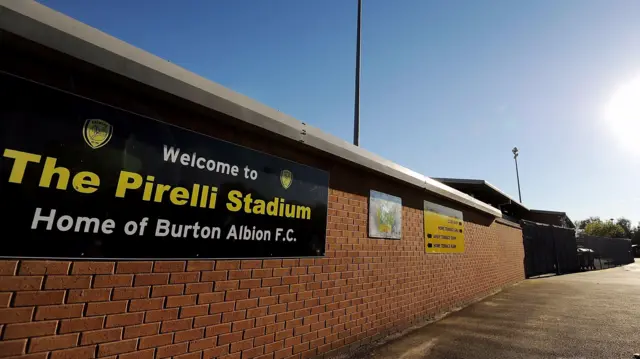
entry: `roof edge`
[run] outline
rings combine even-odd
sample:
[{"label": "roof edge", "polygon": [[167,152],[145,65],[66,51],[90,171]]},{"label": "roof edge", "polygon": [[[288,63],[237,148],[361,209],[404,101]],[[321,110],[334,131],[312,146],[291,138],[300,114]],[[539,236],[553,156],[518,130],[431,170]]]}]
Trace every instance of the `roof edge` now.
[{"label": "roof edge", "polygon": [[501,212],[487,204],[425,176],[390,161],[299,121],[294,118],[217,84],[198,75],[87,25],[70,17],[31,0],[0,0],[0,28],[32,41],[144,84],[274,133],[303,143],[314,148],[383,174],[422,188],[433,193],[496,217],[502,217]]}]

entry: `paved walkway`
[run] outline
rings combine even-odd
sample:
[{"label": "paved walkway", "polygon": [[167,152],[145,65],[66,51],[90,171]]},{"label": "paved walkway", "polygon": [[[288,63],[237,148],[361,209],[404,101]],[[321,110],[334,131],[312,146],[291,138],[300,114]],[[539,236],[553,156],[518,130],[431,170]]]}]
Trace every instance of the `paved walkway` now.
[{"label": "paved walkway", "polygon": [[602,359],[633,358],[634,353],[640,352],[640,260],[635,263],[625,267],[560,276],[528,280],[462,310],[438,322],[420,329],[359,357],[361,358],[394,359],[467,359],[489,358],[494,359],[525,358]]}]

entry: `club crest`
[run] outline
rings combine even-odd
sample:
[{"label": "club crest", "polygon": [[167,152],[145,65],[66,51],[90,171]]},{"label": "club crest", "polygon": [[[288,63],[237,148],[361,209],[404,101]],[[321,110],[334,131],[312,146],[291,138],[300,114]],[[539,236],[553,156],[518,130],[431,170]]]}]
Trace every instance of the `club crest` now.
[{"label": "club crest", "polygon": [[288,170],[282,170],[280,176],[280,180],[281,184],[284,189],[288,189],[291,185],[293,181],[293,177],[292,173]]},{"label": "club crest", "polygon": [[85,141],[91,148],[96,149],[100,148],[107,144],[110,140],[112,136],[113,131],[113,127],[107,122],[99,119],[87,119],[84,124],[83,129],[83,137]]}]

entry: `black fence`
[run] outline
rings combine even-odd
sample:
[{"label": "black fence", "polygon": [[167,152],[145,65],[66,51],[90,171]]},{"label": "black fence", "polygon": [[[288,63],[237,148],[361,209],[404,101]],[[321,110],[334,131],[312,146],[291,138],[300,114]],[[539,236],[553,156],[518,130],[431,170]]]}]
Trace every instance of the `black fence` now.
[{"label": "black fence", "polygon": [[576,272],[580,270],[581,266],[577,253],[577,244],[575,234],[575,230],[571,229],[522,220],[523,241],[525,252],[525,273],[527,278],[547,274],[563,274]]},{"label": "black fence", "polygon": [[577,239],[577,244],[581,247],[592,250],[594,258],[594,265],[596,269],[604,269],[629,264],[634,262],[634,255],[631,240],[623,238],[613,238],[590,236],[579,236]]}]

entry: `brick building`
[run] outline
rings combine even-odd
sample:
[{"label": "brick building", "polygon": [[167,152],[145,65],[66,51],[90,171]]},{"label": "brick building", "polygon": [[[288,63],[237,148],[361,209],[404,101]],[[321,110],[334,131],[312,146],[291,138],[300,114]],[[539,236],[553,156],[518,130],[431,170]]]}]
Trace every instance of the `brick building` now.
[{"label": "brick building", "polygon": [[[375,340],[418,324],[524,279],[522,234],[518,225],[503,219],[500,211],[467,195],[351,145],[67,17],[32,1],[3,1],[0,6],[0,71],[5,75],[34,82],[118,108],[328,171],[330,175],[325,255],[320,257],[217,260],[88,260],[56,258],[7,258],[0,260],[0,357],[39,359],[86,358],[305,358],[328,357],[374,344]],[[464,212],[466,247],[462,254],[425,254],[423,216],[424,199]],[[371,188],[402,197],[402,240],[384,240],[367,237],[368,198]],[[3,248],[21,239],[4,235]]]}]

